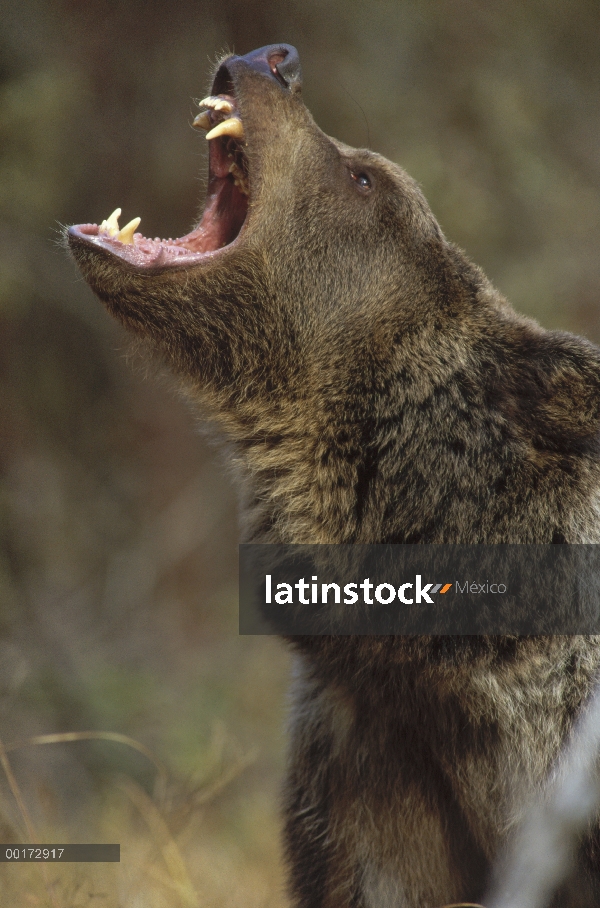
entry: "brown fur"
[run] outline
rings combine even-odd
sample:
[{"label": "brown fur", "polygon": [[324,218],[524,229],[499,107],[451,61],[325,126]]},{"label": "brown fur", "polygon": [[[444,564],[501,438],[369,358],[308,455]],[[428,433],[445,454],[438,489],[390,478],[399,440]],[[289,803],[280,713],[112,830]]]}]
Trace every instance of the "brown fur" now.
[{"label": "brown fur", "polygon": [[[600,543],[600,350],[572,335],[548,331],[515,314],[478,268],[445,239],[417,186],[400,168],[370,151],[351,149],[319,131],[298,95],[236,57],[225,61],[246,127],[251,207],[240,242],[208,263],[189,268],[137,269],[105,250],[72,236],[71,250],[86,279],[110,311],[131,331],[151,341],[225,437],[241,480],[243,541],[301,543]],[[597,638],[397,638],[298,638],[289,770],[285,791],[285,836],[293,903],[304,908],[418,908],[483,897],[491,863],[552,765],[597,670],[600,653]],[[589,892],[586,903],[600,905],[599,871],[590,847],[582,858],[576,890]],[[372,189],[362,190],[349,172],[369,174]]]}]

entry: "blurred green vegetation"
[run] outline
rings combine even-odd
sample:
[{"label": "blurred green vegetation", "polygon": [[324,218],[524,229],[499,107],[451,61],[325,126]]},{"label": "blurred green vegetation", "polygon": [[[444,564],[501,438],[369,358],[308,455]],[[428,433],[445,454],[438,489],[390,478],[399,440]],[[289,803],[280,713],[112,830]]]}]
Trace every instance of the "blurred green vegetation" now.
[{"label": "blurred green vegetation", "polygon": [[[296,44],[302,57],[306,102],[323,130],[353,145],[368,145],[403,165],[421,184],[447,235],[466,249],[517,307],[551,327],[564,327],[600,341],[600,59],[597,52],[600,7],[595,0],[514,0],[494,5],[475,0],[346,0],[297,2],[112,0],[0,0],[0,708],[0,738],[7,744],[40,734],[92,730],[120,732],[144,742],[169,769],[170,796],[152,802],[153,768],[139,753],[106,741],[23,747],[10,752],[11,764],[35,823],[51,838],[121,840],[132,861],[116,868],[66,871],[56,905],[77,905],[106,889],[104,904],[193,904],[186,885],[160,856],[162,833],[176,839],[202,904],[281,904],[281,873],[277,843],[277,791],[283,763],[287,658],[282,645],[270,639],[240,639],[236,630],[236,499],[216,451],[206,443],[168,378],[130,356],[128,339],[97,303],[60,246],[60,224],[101,220],[119,205],[126,221],[140,214],[146,235],[177,236],[189,230],[200,207],[205,160],[204,139],[189,127],[216,57],[226,47],[241,53],[278,40]],[[0,865],[1,905],[53,904],[38,871]],[[0,779],[0,837],[24,835],[23,824],[5,779]]]}]

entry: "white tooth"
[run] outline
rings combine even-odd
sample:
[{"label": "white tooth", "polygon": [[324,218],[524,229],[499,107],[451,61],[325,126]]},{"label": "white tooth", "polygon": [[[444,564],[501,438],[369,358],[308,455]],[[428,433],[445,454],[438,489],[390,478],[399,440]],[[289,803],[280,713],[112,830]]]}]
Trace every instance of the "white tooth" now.
[{"label": "white tooth", "polygon": [[119,232],[119,225],[118,221],[121,214],[121,209],[117,207],[108,218],[102,222],[99,229],[105,233],[112,237],[116,236]]},{"label": "white tooth", "polygon": [[244,129],[241,120],[237,118],[230,118],[216,125],[211,131],[207,133],[206,138],[208,140],[224,135],[229,135],[237,139],[242,139],[244,136]]},{"label": "white tooth", "polygon": [[134,234],[141,221],[141,217],[138,217],[133,219],[123,228],[118,232],[117,237],[122,243],[132,245]]},{"label": "white tooth", "polygon": [[213,109],[216,111],[223,111],[230,114],[234,109],[234,105],[228,100],[214,96],[209,96],[199,102],[199,106]]},{"label": "white tooth", "polygon": [[203,112],[196,116],[192,124],[193,127],[207,130],[210,129],[211,123],[207,110]]}]

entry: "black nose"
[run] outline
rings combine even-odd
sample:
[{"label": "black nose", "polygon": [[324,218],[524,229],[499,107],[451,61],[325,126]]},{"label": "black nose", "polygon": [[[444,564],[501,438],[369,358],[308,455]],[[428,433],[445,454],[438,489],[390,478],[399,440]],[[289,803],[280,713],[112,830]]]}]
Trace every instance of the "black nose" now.
[{"label": "black nose", "polygon": [[215,87],[220,81],[221,70],[238,60],[243,61],[253,69],[275,79],[286,88],[295,93],[301,91],[301,69],[298,52],[293,46],[285,44],[277,44],[260,48],[241,57],[230,58],[222,66],[215,79]]}]

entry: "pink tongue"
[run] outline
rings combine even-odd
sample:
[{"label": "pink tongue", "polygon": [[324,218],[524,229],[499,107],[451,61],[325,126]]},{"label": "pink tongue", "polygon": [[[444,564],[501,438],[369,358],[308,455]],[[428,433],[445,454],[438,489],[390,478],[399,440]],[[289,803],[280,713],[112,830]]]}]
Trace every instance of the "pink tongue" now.
[{"label": "pink tongue", "polygon": [[185,236],[178,239],[176,244],[183,246],[190,251],[197,252],[216,251],[229,241],[231,232],[231,195],[233,191],[233,184],[228,181],[219,186],[217,191],[208,198],[201,223],[196,230]]}]

